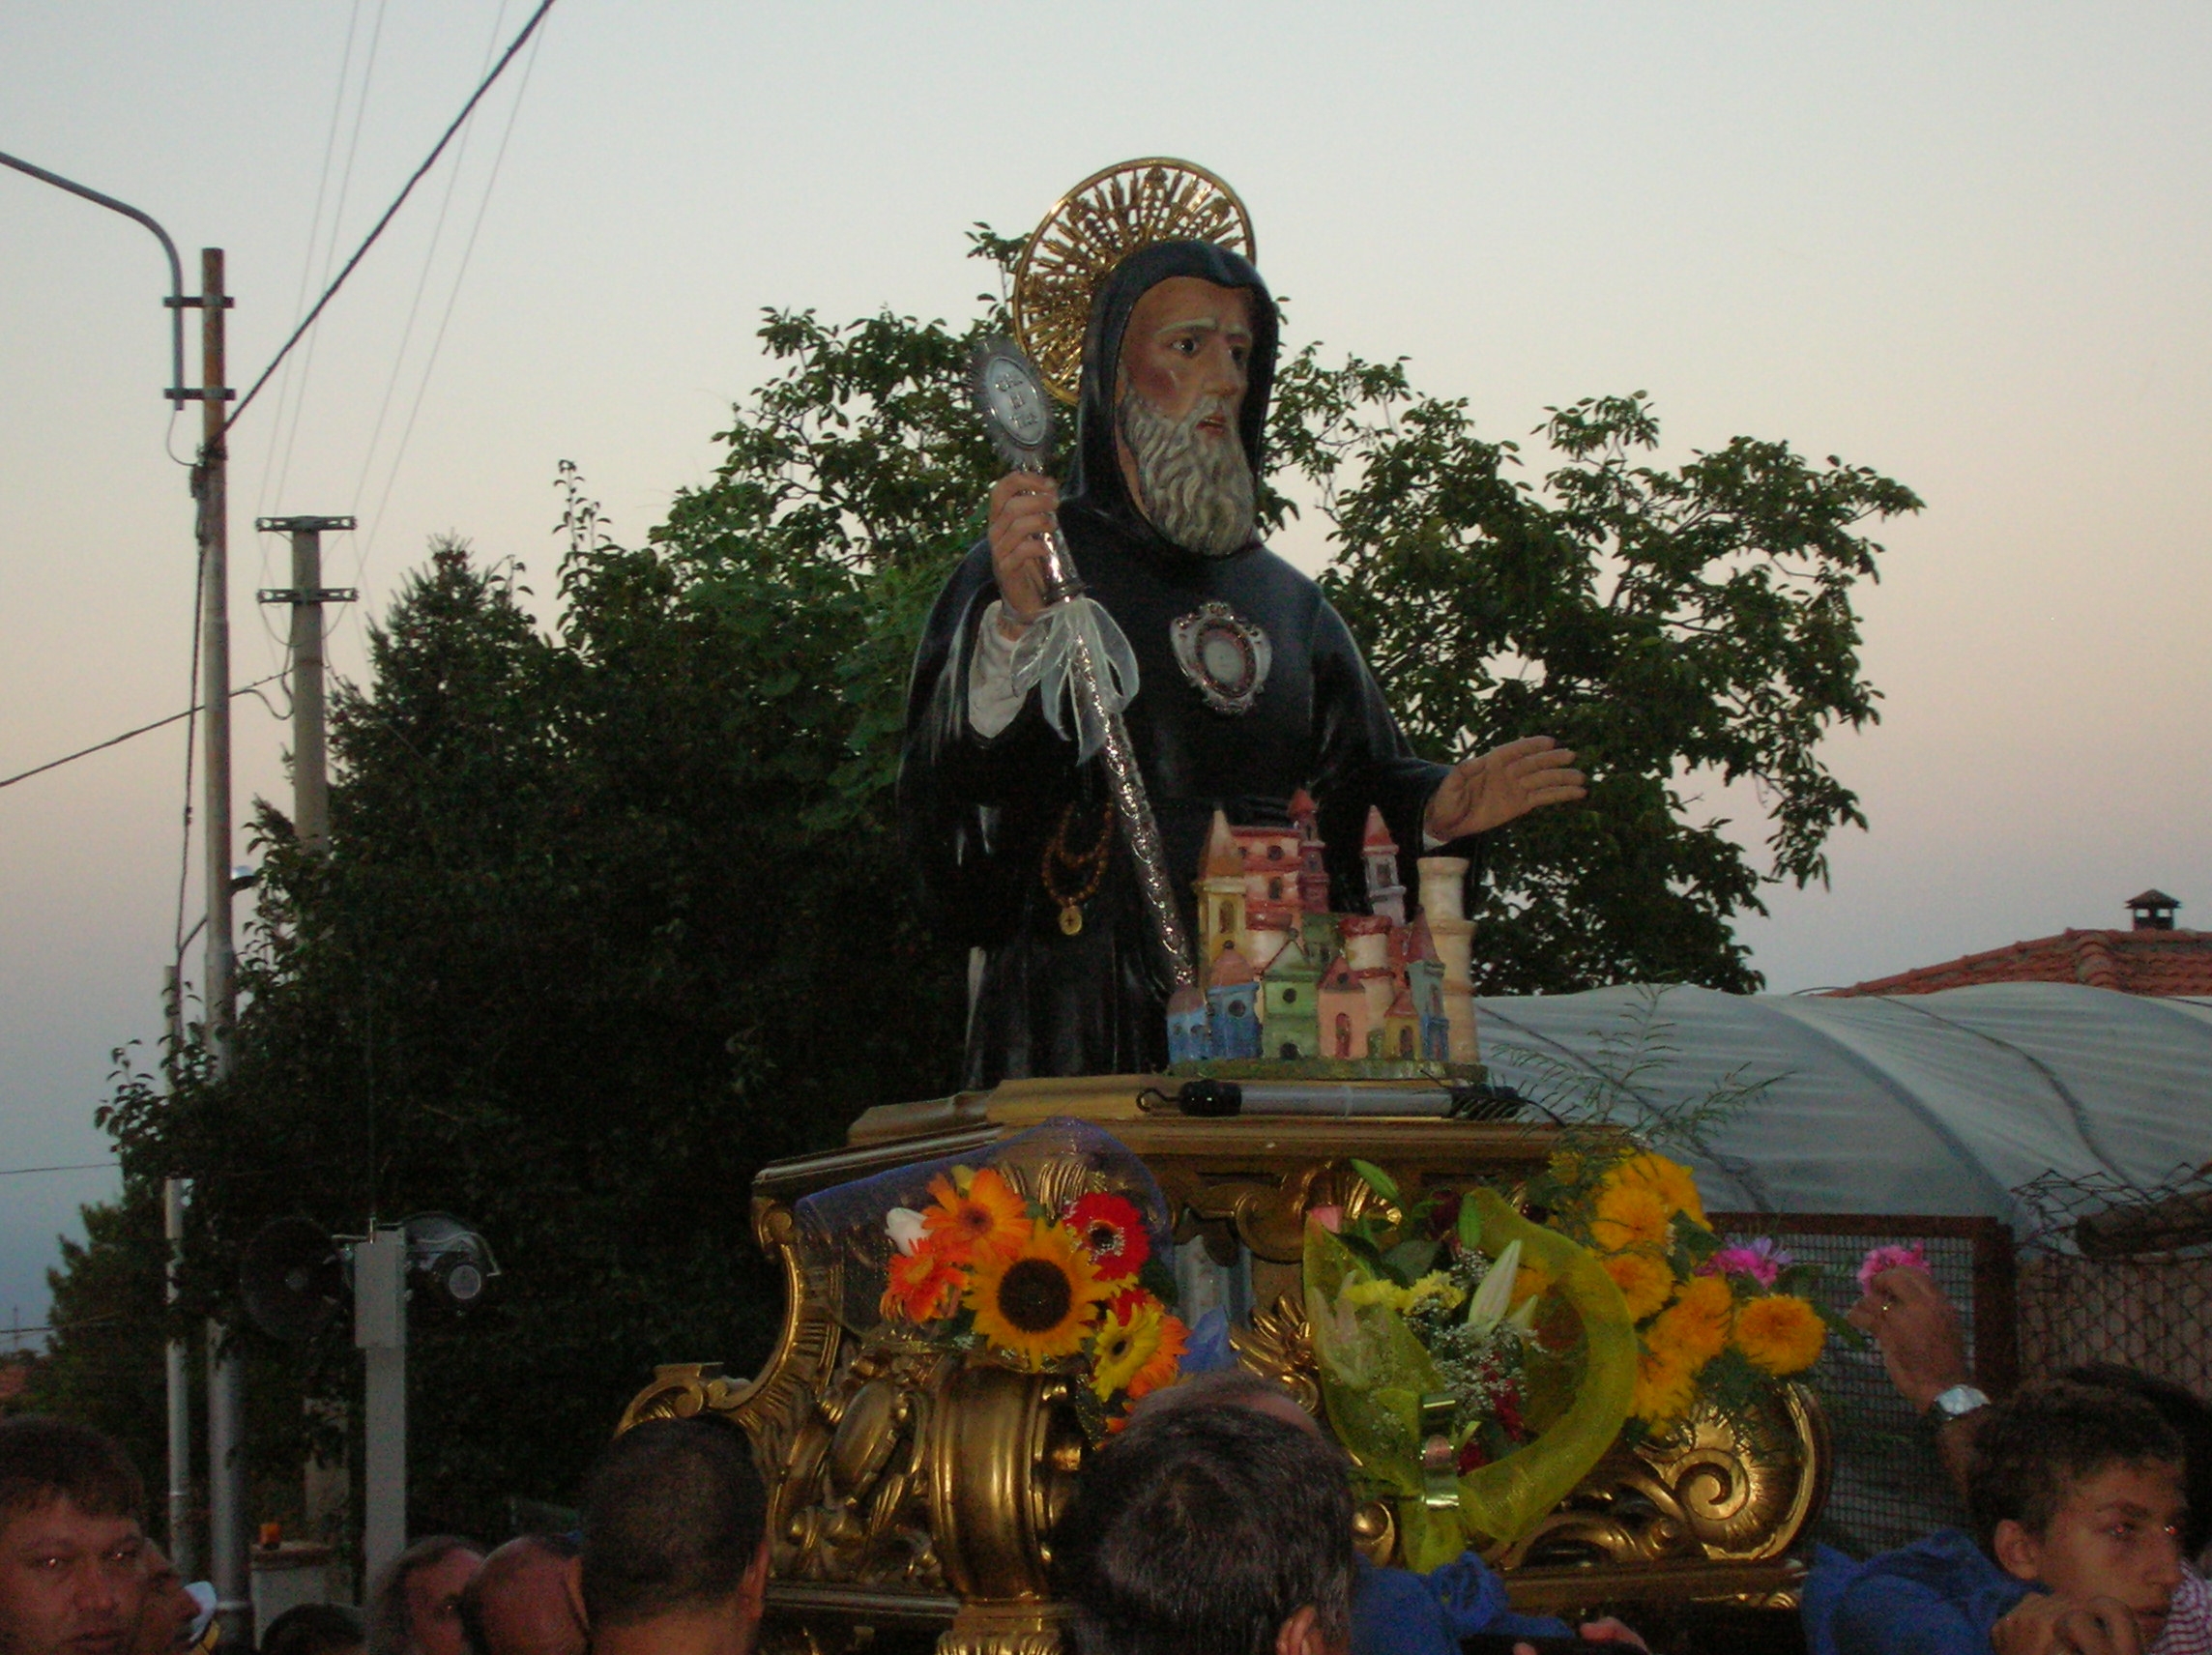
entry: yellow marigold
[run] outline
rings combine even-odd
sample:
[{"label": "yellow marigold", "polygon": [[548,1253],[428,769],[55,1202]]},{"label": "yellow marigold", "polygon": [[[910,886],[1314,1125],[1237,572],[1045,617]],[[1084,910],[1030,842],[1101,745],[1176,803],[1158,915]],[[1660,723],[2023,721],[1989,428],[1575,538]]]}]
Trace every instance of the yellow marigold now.
[{"label": "yellow marigold", "polygon": [[1827,1331],[1817,1311],[1808,1301],[1795,1295],[1778,1294],[1755,1298],[1744,1304],[1734,1315],[1733,1342],[1749,1362],[1777,1377],[1794,1374],[1812,1365],[1821,1350]]},{"label": "yellow marigold", "polygon": [[1637,1378],[1629,1411],[1658,1432],[1686,1414],[1694,1399],[1693,1371],[1680,1354],[1672,1350],[1641,1350]]},{"label": "yellow marigold", "polygon": [[1436,1298],[1442,1310],[1449,1311],[1466,1302],[1466,1293],[1441,1271],[1433,1271],[1415,1280],[1408,1290],[1403,1308],[1410,1310],[1418,1306],[1426,1299]]},{"label": "yellow marigold", "polygon": [[1608,1183],[1598,1196],[1590,1228],[1591,1239],[1601,1251],[1616,1253],[1639,1247],[1661,1246],[1667,1241],[1672,1215],[1658,1195],[1644,1183]]},{"label": "yellow marigold", "polygon": [[1674,1287],[1674,1277],[1663,1262],[1645,1253],[1621,1253],[1603,1258],[1600,1263],[1621,1292],[1631,1320],[1640,1322],[1666,1303]]},{"label": "yellow marigold", "polygon": [[1677,1212],[1687,1214],[1702,1227],[1706,1227],[1705,1213],[1692,1174],[1686,1167],[1655,1153],[1644,1153],[1622,1163],[1609,1174],[1608,1183],[1619,1186],[1635,1186],[1651,1190],[1671,1215]]},{"label": "yellow marigold", "polygon": [[1695,1277],[1683,1285],[1674,1303],[1660,1315],[1646,1338],[1653,1347],[1664,1345],[1680,1353],[1694,1371],[1719,1353],[1728,1342],[1733,1298],[1724,1279],[1714,1276]]},{"label": "yellow marigold", "polygon": [[1340,1295],[1340,1303],[1360,1308],[1381,1305],[1402,1312],[1408,1307],[1412,1296],[1410,1291],[1385,1278],[1378,1277],[1352,1283],[1345,1286]]}]

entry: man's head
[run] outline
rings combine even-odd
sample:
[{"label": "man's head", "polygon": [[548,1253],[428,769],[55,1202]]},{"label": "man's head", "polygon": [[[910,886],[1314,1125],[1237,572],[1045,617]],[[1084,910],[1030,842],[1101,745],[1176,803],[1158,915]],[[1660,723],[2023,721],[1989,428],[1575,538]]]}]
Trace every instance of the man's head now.
[{"label": "man's head", "polygon": [[361,1655],[366,1640],[360,1612],[343,1605],[319,1603],[295,1606],[276,1616],[261,1636],[259,1655]]},{"label": "man's head", "polygon": [[2185,1517],[2179,1437],[2147,1403],[2123,1391],[2062,1381],[2023,1390],[1990,1408],[1973,1443],[1967,1489],[1969,1512],[1978,1539],[2005,1572],[2070,1598],[2112,1597],[2136,1613],[2147,1646],[2163,1627],[2170,1598],[2181,1578],[2180,1526]]},{"label": "man's head", "polygon": [[0,1421],[0,1655],[125,1655],[144,1604],[148,1584],[139,1522],[144,1491],[135,1470],[114,1442],[88,1427],[36,1415]]},{"label": "man's head", "polygon": [[768,1567],[765,1491],[742,1432],[717,1418],[645,1421],[613,1441],[591,1469],[583,1493],[584,1541],[578,1573],[582,1602],[595,1649],[610,1655],[679,1649],[698,1655],[746,1655],[757,1634]]},{"label": "man's head", "polygon": [[1189,276],[1173,276],[1147,290],[1137,301],[1121,341],[1116,399],[1119,455],[1125,482],[1140,510],[1169,541],[1205,556],[1225,556],[1250,544],[1255,533],[1255,482],[1239,430],[1254,339],[1252,292]]},{"label": "man's head", "polygon": [[532,1535],[509,1541],[490,1553],[462,1595],[458,1611],[472,1655],[583,1655],[588,1640],[570,1585],[571,1566],[581,1551],[578,1542],[565,1535]]},{"label": "man's head", "polygon": [[145,1577],[144,1602],[129,1645],[130,1655],[177,1655],[192,1646],[192,1629],[199,1619],[202,1607],[187,1587],[178,1570],[163,1552],[149,1543],[142,1548],[142,1565]]},{"label": "man's head", "polygon": [[1353,1571],[1352,1504],[1344,1459],[1319,1433],[1261,1407],[1221,1398],[1212,1406],[1166,1408],[1133,1423],[1092,1461],[1054,1539],[1056,1570],[1074,1608],[1075,1640],[1080,1655],[1341,1655],[1349,1646]]},{"label": "man's head", "polygon": [[461,1594],[484,1559],[475,1542],[447,1534],[418,1540],[399,1554],[388,1568],[371,1593],[368,1631],[370,1655],[468,1655],[458,1614]]},{"label": "man's head", "polygon": [[2183,1449],[2184,1488],[2190,1512],[2183,1532],[2184,1551],[2195,1557],[2212,1544],[2212,1404],[2178,1384],[2119,1364],[2099,1362],[2068,1370],[2062,1378],[2084,1384],[2112,1386],[2136,1395],[2148,1403],[2179,1437]]}]

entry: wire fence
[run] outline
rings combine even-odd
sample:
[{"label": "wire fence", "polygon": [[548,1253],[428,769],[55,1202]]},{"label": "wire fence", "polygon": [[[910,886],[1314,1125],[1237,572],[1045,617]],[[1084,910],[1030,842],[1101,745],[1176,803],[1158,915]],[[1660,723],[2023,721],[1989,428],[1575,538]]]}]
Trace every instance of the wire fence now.
[{"label": "wire fence", "polygon": [[[1899,1395],[1873,1346],[1858,1351],[1832,1338],[1809,1378],[1830,1418],[1835,1453],[1829,1495],[1808,1537],[1863,1558],[1963,1522],[1964,1513],[1937,1455],[1934,1431]],[[1714,1228],[1732,1240],[1770,1235],[1799,1263],[1823,1266],[1817,1292],[1831,1312],[1846,1313],[1859,1296],[1855,1273],[1868,1248],[1920,1245],[1937,1285],[1959,1310],[1971,1367],[1981,1387],[1996,1395],[2011,1387],[2016,1372],[2011,1233],[1992,1218],[1714,1213]]]}]

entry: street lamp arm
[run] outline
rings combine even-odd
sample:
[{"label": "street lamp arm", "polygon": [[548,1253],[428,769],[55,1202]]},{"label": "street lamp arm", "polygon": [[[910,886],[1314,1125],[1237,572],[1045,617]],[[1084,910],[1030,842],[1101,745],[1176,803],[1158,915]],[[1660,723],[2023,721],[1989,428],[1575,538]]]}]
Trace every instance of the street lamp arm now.
[{"label": "street lamp arm", "polygon": [[107,208],[147,227],[160,241],[168,260],[172,280],[172,294],[169,306],[172,317],[172,377],[167,393],[178,410],[184,406],[183,311],[185,307],[181,262],[175,245],[166,231],[148,214],[112,197],[0,151],[0,163]]}]

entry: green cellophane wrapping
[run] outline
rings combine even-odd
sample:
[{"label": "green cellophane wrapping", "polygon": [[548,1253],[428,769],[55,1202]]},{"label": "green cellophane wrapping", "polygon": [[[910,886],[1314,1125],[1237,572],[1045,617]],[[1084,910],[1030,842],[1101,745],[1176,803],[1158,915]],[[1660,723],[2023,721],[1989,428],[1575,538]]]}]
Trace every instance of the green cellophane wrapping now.
[{"label": "green cellophane wrapping", "polygon": [[[1627,1417],[1638,1363],[1635,1331],[1619,1291],[1592,1254],[1557,1233],[1527,1222],[1489,1190],[1476,1190],[1462,1208],[1462,1236],[1493,1258],[1519,1239],[1524,1265],[1538,1264],[1553,1278],[1549,1292],[1581,1324],[1571,1362],[1531,1363],[1528,1413],[1537,1437],[1494,1463],[1459,1476],[1457,1511],[1427,1506],[1419,1462],[1420,1397],[1446,1389],[1441,1373],[1398,1312],[1386,1305],[1348,1306],[1338,1302],[1346,1286],[1374,1278],[1373,1270],[1334,1235],[1315,1223],[1307,1226],[1304,1260],[1306,1308],[1325,1408],[1336,1436],[1371,1482],[1392,1495],[1407,1566],[1423,1573],[1449,1561],[1470,1544],[1517,1540],[1566,1495],[1611,1446]],[[1547,1379],[1558,1396],[1539,1395]]]}]

